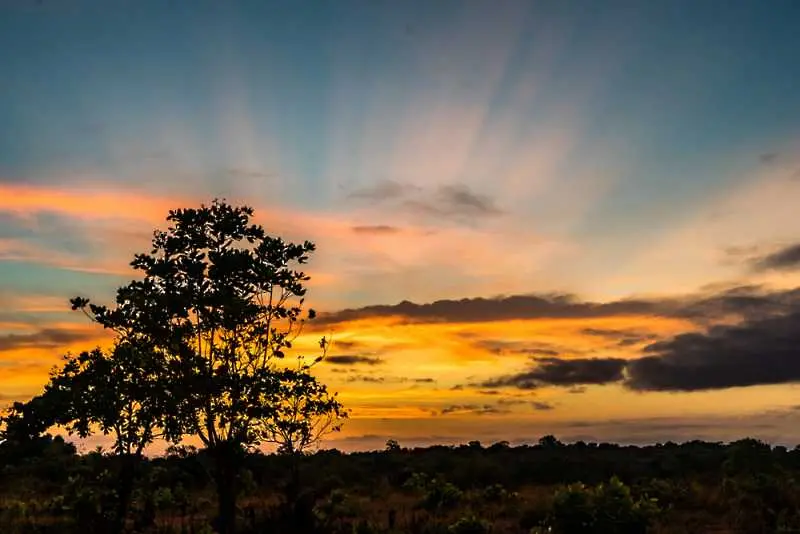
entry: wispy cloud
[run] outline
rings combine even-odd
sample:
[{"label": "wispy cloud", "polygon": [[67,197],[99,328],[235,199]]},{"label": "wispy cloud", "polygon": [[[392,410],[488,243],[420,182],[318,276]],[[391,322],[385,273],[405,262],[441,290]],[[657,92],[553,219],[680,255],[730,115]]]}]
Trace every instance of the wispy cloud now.
[{"label": "wispy cloud", "polygon": [[377,365],[383,363],[383,360],[377,357],[372,357],[363,355],[352,354],[348,355],[334,355],[325,357],[325,361],[331,364],[338,365],[347,365],[349,366],[361,364],[368,365]]},{"label": "wispy cloud", "polygon": [[471,404],[457,404],[453,405],[447,406],[438,411],[438,415],[464,414],[477,415],[488,415],[508,413],[508,410],[494,405],[486,404],[481,405]]},{"label": "wispy cloud", "polygon": [[61,348],[79,342],[83,342],[98,339],[98,334],[95,330],[79,329],[70,329],[45,328],[31,333],[23,334],[12,333],[10,334],[0,335],[0,352],[23,349],[50,349]]},{"label": "wispy cloud", "polygon": [[504,213],[497,205],[495,200],[489,195],[473,191],[469,186],[462,184],[442,184],[431,189],[409,184],[386,180],[364,188],[357,189],[349,194],[349,198],[365,200],[386,204],[397,209],[405,210],[420,215],[446,219],[469,217],[488,217],[500,215]]},{"label": "wispy cloud", "polygon": [[753,259],[753,265],[758,270],[791,270],[800,269],[800,243],[796,243],[784,247],[769,254]]},{"label": "wispy cloud", "polygon": [[371,234],[378,235],[393,234],[397,233],[401,231],[398,227],[394,226],[386,225],[361,225],[359,226],[353,226],[352,229],[354,233],[361,234]]}]

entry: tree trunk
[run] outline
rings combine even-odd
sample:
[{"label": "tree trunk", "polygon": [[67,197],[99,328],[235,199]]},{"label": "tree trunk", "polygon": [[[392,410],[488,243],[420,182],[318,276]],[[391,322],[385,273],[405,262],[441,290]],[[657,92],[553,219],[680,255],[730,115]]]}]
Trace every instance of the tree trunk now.
[{"label": "tree trunk", "polygon": [[314,521],[313,508],[315,500],[310,492],[304,489],[301,477],[300,462],[302,458],[301,454],[297,452],[290,452],[290,480],[287,486],[286,498],[289,515],[291,532],[297,534],[304,534],[311,531],[314,525]]},{"label": "tree trunk", "polygon": [[218,512],[216,520],[216,529],[219,534],[236,534],[236,518],[238,490],[237,479],[240,452],[237,447],[227,444],[219,444],[212,453],[214,460],[214,473],[218,502]]},{"label": "tree trunk", "polygon": [[126,454],[119,457],[121,463],[119,481],[117,507],[115,515],[113,519],[113,533],[118,534],[124,531],[133,491],[134,482],[139,458],[134,455]]}]

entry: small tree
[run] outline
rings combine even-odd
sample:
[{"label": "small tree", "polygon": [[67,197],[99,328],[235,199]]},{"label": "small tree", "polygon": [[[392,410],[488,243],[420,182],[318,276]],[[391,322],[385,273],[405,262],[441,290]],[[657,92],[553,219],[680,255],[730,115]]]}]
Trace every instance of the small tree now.
[{"label": "small tree", "polygon": [[[45,433],[52,425],[51,421],[54,417],[54,412],[50,405],[42,395],[38,395],[25,402],[16,401],[4,410],[0,422],[0,460],[12,464],[28,458],[40,456],[57,439],[63,442],[60,436],[54,437]],[[69,444],[70,452],[74,453],[74,446]]]},{"label": "small tree", "polygon": [[165,357],[162,369],[176,403],[166,419],[176,422],[182,433],[198,436],[213,460],[219,507],[218,528],[224,534],[235,531],[237,475],[243,450],[268,442],[277,442],[284,451],[304,450],[328,431],[336,430],[344,414],[340,405],[310,373],[311,367],[322,359],[327,345],[324,339],[319,343],[323,354],[293,370],[279,364],[313,310],[303,313],[304,284],[310,277],[292,267],[304,264],[315,247],[312,243],[294,244],[267,235],[262,226],[251,224],[252,207],[235,207],[216,199],[210,206],[170,211],[167,220],[171,226],[154,234],[151,253],[136,255],[131,265],[145,276],[117,290],[116,308],[90,304],[86,298],[73,298],[73,307],[84,310],[97,322],[120,333],[124,339],[146,342]]},{"label": "small tree", "polygon": [[163,370],[163,356],[147,345],[123,341],[107,353],[99,348],[76,355],[67,355],[63,366],[52,373],[43,396],[50,403],[51,422],[66,428],[70,434],[86,438],[98,430],[104,434],[114,436],[113,450],[119,462],[117,504],[112,528],[116,533],[123,530],[130,503],[137,469],[147,445],[160,438],[175,440],[179,438],[179,428],[168,423],[175,421],[164,415],[175,412],[174,398],[170,396]]}]

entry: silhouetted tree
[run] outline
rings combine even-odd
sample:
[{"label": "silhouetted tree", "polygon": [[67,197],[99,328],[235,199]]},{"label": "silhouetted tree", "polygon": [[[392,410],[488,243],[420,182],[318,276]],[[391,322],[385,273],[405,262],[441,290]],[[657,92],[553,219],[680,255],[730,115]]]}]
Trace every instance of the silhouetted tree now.
[{"label": "silhouetted tree", "polygon": [[80,297],[71,300],[74,308],[83,310],[99,323],[118,332],[124,340],[147,343],[164,355],[163,376],[167,394],[176,399],[175,409],[169,418],[179,423],[183,433],[198,436],[213,460],[219,507],[218,530],[225,534],[235,531],[237,476],[245,448],[268,442],[278,443],[281,450],[292,452],[305,449],[326,432],[338,429],[338,423],[345,414],[339,402],[310,373],[311,367],[322,359],[327,344],[324,337],[320,343],[322,354],[308,364],[301,359],[297,367],[278,364],[314,310],[303,313],[304,284],[310,277],[292,266],[305,263],[315,247],[312,243],[293,244],[267,235],[262,226],[251,224],[252,207],[235,207],[216,199],[210,206],[170,211],[167,220],[171,226],[154,234],[151,253],[136,255],[131,265],[145,276],[117,290],[116,308],[95,305]]},{"label": "silhouetted tree", "polygon": [[174,417],[167,416],[177,411],[173,396],[165,394],[165,377],[163,371],[163,357],[150,346],[123,341],[108,352],[99,349],[66,356],[64,365],[53,372],[42,396],[50,405],[51,423],[63,426],[72,434],[85,438],[97,431],[114,436],[113,450],[119,464],[117,502],[112,529],[116,532],[122,531],[128,512],[138,465],[141,461],[145,447],[158,438],[176,440],[180,438],[180,430]]}]

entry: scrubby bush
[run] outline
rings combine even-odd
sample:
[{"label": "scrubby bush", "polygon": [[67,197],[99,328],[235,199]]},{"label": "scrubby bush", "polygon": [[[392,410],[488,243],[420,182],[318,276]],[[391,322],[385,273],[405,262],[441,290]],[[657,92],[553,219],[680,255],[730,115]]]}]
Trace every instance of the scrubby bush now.
[{"label": "scrubby bush", "polygon": [[480,519],[473,515],[462,517],[448,527],[448,534],[487,534],[491,532],[491,525],[487,522]]},{"label": "scrubby bush", "polygon": [[558,490],[555,495],[552,511],[547,523],[555,534],[579,534],[590,532],[597,534],[645,534],[659,512],[659,508],[655,499],[641,497],[637,499],[632,496],[630,488],[616,477],[612,477],[610,481],[594,487],[587,487],[580,483],[569,485]]}]

